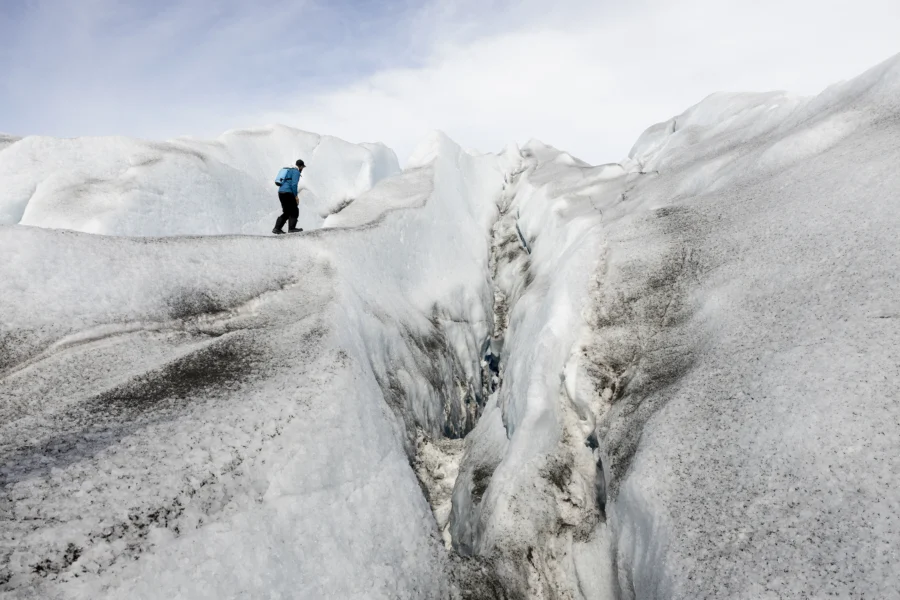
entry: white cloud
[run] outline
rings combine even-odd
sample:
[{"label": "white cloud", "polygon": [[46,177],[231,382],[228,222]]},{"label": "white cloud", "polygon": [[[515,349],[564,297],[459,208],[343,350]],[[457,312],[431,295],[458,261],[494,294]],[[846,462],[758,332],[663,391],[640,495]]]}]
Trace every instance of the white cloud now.
[{"label": "white cloud", "polygon": [[643,128],[674,115],[712,92],[782,89],[805,94],[816,93],[828,84],[855,75],[900,50],[896,41],[900,23],[900,4],[893,0],[860,0],[854,3],[796,0],[746,2],[735,0],[691,0],[683,2],[649,2],[614,11],[597,2],[571,2],[542,9],[539,3],[526,3],[508,20],[516,25],[497,34],[463,35],[456,41],[454,33],[469,31],[456,20],[432,33],[436,40],[422,67],[387,69],[349,85],[320,94],[298,97],[293,105],[261,117],[356,140],[381,140],[396,148],[402,160],[429,129],[442,129],[462,144],[482,150],[498,150],[508,141],[524,142],[533,136],[596,163],[622,159]]},{"label": "white cloud", "polygon": [[24,15],[0,12],[0,36],[9,42],[0,51],[0,131],[61,135],[112,134],[164,137],[181,134],[212,135],[228,129],[277,121],[355,141],[382,141],[397,149],[402,161],[428,131],[440,128],[466,146],[488,151],[536,137],[592,162],[620,160],[644,128],[678,113],[713,91],[783,89],[813,94],[829,83],[855,75],[900,50],[900,3],[895,0],[633,0],[628,2],[600,0],[303,0],[295,2],[222,0],[212,5],[202,0],[164,0],[150,4],[129,0],[31,0]]}]

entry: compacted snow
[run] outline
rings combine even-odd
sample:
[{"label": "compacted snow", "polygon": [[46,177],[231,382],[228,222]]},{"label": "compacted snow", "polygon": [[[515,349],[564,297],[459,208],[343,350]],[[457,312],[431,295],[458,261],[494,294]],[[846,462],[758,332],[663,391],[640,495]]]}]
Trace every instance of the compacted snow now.
[{"label": "compacted snow", "polygon": [[[900,241],[900,57],[810,99],[774,94],[718,94],[645,133],[622,163],[594,166],[536,141],[492,155],[474,155],[438,133],[423,142],[401,173],[392,151],[278,127],[228,133],[215,142],[178,140],[164,144],[118,139],[0,138],[0,250],[0,410],[0,596],[14,598],[686,598],[891,597],[896,594],[900,503]],[[209,235],[266,233],[277,212],[273,172],[300,156],[308,163],[301,224],[314,231],[299,236]]]}]

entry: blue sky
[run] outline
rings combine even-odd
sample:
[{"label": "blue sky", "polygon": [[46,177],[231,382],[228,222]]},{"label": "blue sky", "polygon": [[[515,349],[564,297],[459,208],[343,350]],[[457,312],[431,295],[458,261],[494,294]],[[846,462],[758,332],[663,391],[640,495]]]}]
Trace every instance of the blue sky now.
[{"label": "blue sky", "polygon": [[256,107],[276,107],[285,94],[314,93],[343,84],[388,66],[384,59],[398,55],[397,39],[383,33],[409,15],[400,3],[355,0],[322,3],[222,0],[142,2],[115,0],[3,0],[0,27],[5,50],[0,61],[4,94],[0,98],[3,129],[17,132],[65,135],[124,133],[151,136],[190,133],[191,126],[228,128],[227,118]]},{"label": "blue sky", "polygon": [[602,0],[388,0],[274,1],[0,0],[0,132],[65,136],[118,134],[154,138],[188,135],[212,137],[228,129],[278,122],[355,141],[383,141],[397,150],[402,160],[431,129],[442,129],[465,146],[488,151],[536,137],[595,163],[620,159],[645,127],[678,113],[713,91],[786,89],[807,95],[854,75],[900,51],[900,3],[895,0],[678,0],[639,0],[627,3]]}]

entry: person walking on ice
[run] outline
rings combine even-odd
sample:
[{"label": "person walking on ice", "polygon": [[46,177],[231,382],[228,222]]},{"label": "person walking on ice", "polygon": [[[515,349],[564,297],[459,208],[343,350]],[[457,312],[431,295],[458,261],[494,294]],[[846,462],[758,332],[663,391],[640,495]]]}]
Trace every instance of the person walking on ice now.
[{"label": "person walking on ice", "polygon": [[297,220],[299,216],[299,196],[298,186],[302,172],[305,167],[304,161],[297,159],[295,168],[284,168],[280,170],[274,183],[279,187],[278,195],[282,208],[282,213],[277,219],[272,234],[284,234],[283,227],[286,221],[288,225],[288,233],[302,232],[302,228],[296,229]]}]

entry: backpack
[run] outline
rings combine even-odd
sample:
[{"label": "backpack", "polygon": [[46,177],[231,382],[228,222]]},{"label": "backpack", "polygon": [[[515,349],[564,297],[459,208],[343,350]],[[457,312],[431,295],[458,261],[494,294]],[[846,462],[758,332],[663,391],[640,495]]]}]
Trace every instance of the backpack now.
[{"label": "backpack", "polygon": [[290,175],[291,168],[285,167],[280,170],[277,175],[275,181],[275,186],[281,187],[286,179],[290,177],[292,180],[292,175]]}]

